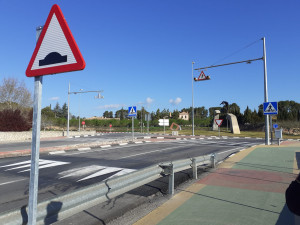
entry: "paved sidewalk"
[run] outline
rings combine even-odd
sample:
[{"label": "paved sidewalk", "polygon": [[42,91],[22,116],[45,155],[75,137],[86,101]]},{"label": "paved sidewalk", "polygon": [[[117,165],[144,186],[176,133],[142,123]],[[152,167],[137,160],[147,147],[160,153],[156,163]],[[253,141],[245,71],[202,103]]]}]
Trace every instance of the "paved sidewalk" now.
[{"label": "paved sidewalk", "polygon": [[300,224],[300,217],[294,216],[288,209],[285,203],[285,191],[292,180],[294,180],[299,172],[300,162],[300,143],[291,141],[292,142],[285,142],[280,146],[259,146],[245,150],[229,158],[207,176],[174,196],[162,205],[134,224],[137,225],[150,225],[154,224],[165,225],[237,225],[255,225],[259,224],[264,225],[287,225]]}]

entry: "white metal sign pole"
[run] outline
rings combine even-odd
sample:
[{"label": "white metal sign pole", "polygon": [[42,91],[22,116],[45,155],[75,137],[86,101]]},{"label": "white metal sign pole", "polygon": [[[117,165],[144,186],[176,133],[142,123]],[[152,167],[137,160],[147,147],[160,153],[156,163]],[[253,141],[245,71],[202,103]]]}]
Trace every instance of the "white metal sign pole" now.
[{"label": "white metal sign pole", "polygon": [[193,72],[194,68],[193,70],[194,61],[192,61],[192,136],[194,136],[194,92],[193,87],[194,77]]},{"label": "white metal sign pole", "polygon": [[165,118],[163,118],[164,130],[164,136],[165,134]]},{"label": "white metal sign pole", "polygon": [[[268,97],[267,80],[267,73],[266,56],[265,38],[265,37],[262,38],[263,42],[263,52],[264,70],[264,101],[267,102],[268,102]],[[265,115],[265,145],[270,145],[269,134],[269,115]]]},{"label": "white metal sign pole", "polygon": [[70,110],[69,111],[70,103],[70,83],[69,81],[68,92],[68,108],[67,123],[67,137],[69,137],[69,120],[70,120],[69,116]]},{"label": "white metal sign pole", "polygon": [[[36,225],[37,209],[38,187],[39,165],[39,160],[40,138],[41,112],[42,85],[43,76],[36,76],[34,84],[34,98],[33,113],[32,136],[32,145],[31,160],[30,179],[29,188],[28,219],[28,224],[32,225]],[[42,27],[38,27],[36,30],[37,34],[36,33],[37,41],[42,30]]]},{"label": "white metal sign pole", "polygon": [[132,141],[134,141],[134,116],[132,116]]}]

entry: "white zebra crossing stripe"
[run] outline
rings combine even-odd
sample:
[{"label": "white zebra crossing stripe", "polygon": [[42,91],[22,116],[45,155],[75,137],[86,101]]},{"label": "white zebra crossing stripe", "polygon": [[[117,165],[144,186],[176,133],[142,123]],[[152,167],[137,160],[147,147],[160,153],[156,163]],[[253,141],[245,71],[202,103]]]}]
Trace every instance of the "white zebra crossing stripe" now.
[{"label": "white zebra crossing stripe", "polygon": [[88,176],[77,181],[78,182],[89,179],[100,176],[114,172],[119,171],[122,169],[120,168],[113,167],[109,167],[107,168],[106,168],[102,170]]},{"label": "white zebra crossing stripe", "polygon": [[133,169],[124,169],[115,174],[111,176],[110,177],[105,179],[105,180],[110,179],[114,177],[115,177],[127,174],[128,173],[130,173],[136,170]]},{"label": "white zebra crossing stripe", "polygon": [[[40,169],[52,167],[63,165],[67,164],[71,164],[68,162],[52,162],[52,163],[41,166],[38,168]],[[31,170],[29,169],[25,170],[23,170],[17,173],[19,173],[29,171]]]},{"label": "white zebra crossing stripe", "polygon": [[58,178],[60,179],[68,177],[81,177],[91,173],[93,173],[102,169],[107,168],[103,166],[93,165],[92,165],[90,166],[82,167],[69,170],[61,172],[57,175],[61,176]]},{"label": "white zebra crossing stripe", "polygon": [[121,168],[115,167],[109,167],[97,165],[93,165],[89,166],[83,167],[67,170],[67,171],[60,172],[58,175],[60,176],[59,179],[70,178],[80,179],[75,182],[79,182],[90,179],[115,172],[117,172],[116,173],[112,175],[105,179],[105,180],[110,179],[110,178],[119,176],[135,171],[134,169]]},{"label": "white zebra crossing stripe", "polygon": [[[19,173],[23,172],[30,171],[31,161],[29,160],[21,162],[10,164],[3,166],[0,167],[2,168],[6,167],[9,168],[4,171],[8,171],[21,169],[28,168],[30,169],[23,170],[18,172]],[[70,162],[54,161],[50,160],[46,160],[40,159],[39,162],[39,169],[47,168],[52,167],[68,164],[70,164]]]}]

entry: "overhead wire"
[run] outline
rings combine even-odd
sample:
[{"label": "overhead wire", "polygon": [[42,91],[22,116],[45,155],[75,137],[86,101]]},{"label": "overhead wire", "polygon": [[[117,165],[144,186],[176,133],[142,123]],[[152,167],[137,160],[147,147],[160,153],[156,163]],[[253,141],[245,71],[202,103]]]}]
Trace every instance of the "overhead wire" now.
[{"label": "overhead wire", "polygon": [[225,59],[226,59],[246,49],[247,48],[248,48],[253,45],[262,40],[261,39],[261,38],[257,40],[253,42],[252,42],[249,44],[248,44],[240,49],[235,51],[227,56],[224,57],[212,64],[211,67],[224,60]]}]

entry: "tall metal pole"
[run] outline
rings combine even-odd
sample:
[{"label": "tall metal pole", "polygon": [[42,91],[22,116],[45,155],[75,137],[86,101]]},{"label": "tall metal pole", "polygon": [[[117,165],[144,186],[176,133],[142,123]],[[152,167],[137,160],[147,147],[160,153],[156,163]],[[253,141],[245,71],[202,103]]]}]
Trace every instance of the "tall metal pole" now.
[{"label": "tall metal pole", "polygon": [[194,77],[193,73],[194,69],[193,70],[194,61],[192,61],[192,136],[194,136],[194,91],[193,89]]},{"label": "tall metal pole", "polygon": [[134,141],[134,117],[132,115],[132,141]]},{"label": "tall metal pole", "polygon": [[150,117],[148,116],[150,116],[148,112],[147,117],[147,132],[149,135],[149,121]]},{"label": "tall metal pole", "polygon": [[79,97],[79,121],[78,130],[80,133],[80,94]]},{"label": "tall metal pole", "polygon": [[68,92],[68,108],[67,123],[67,137],[69,137],[69,117],[70,109],[69,111],[70,103],[70,83],[69,81]]},{"label": "tall metal pole", "polygon": [[[268,97],[267,80],[267,73],[266,56],[266,50],[265,41],[265,37],[262,38],[263,42],[263,52],[264,70],[264,102],[268,102]],[[265,115],[265,145],[270,145],[269,134],[269,115]]]},{"label": "tall metal pole", "polygon": [[165,117],[163,117],[164,130],[164,136],[165,134]]},{"label": "tall metal pole", "polygon": [[[80,133],[80,95],[79,95],[79,128],[78,129]],[[81,92],[83,89],[80,89]],[[80,93],[79,93],[80,94]]]},{"label": "tall metal pole", "polygon": [[[37,210],[38,188],[39,164],[39,160],[40,138],[41,116],[41,108],[42,90],[42,86],[43,76],[36,76],[34,83],[34,98],[33,113],[32,136],[32,147],[31,158],[30,181],[29,186],[28,219],[28,224],[32,225],[36,225]],[[41,26],[36,28],[36,40],[37,42],[43,28]]]},{"label": "tall metal pole", "polygon": [[142,118],[142,111],[143,107],[141,107],[141,133],[143,133],[142,124],[143,119]]}]

